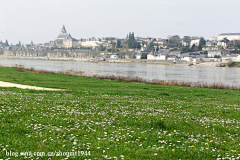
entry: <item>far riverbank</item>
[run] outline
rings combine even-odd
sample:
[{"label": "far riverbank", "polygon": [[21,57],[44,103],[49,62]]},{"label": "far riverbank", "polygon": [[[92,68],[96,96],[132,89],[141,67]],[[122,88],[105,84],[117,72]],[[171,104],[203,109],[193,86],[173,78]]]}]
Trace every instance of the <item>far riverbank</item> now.
[{"label": "far riverbank", "polygon": [[38,60],[57,61],[72,61],[83,62],[102,63],[121,63],[140,64],[145,64],[164,65],[172,65],[191,66],[200,66],[215,67],[219,66],[222,62],[211,61],[209,62],[201,62],[195,63],[184,61],[178,60],[174,61],[170,60],[157,60],[139,59],[102,59],[84,58],[65,57],[58,58],[50,57],[52,58],[44,57],[28,57],[10,56],[2,56],[1,54],[0,59],[21,59],[34,60]]}]

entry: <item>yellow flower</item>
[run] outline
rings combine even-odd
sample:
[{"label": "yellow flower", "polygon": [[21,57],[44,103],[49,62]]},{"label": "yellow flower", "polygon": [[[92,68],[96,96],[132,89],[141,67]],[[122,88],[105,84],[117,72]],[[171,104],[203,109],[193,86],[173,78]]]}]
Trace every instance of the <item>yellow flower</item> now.
[{"label": "yellow flower", "polygon": [[205,143],[205,145],[208,145],[208,143]]},{"label": "yellow flower", "polygon": [[193,144],[191,147],[195,147]]},{"label": "yellow flower", "polygon": [[236,150],[233,150],[233,152],[236,152]]},{"label": "yellow flower", "polygon": [[160,140],[157,142],[161,143],[163,141]]},{"label": "yellow flower", "polygon": [[176,132],[176,130],[173,131]]},{"label": "yellow flower", "polygon": [[210,140],[210,142],[213,142],[213,140]]},{"label": "yellow flower", "polygon": [[163,120],[163,118],[160,119]]}]

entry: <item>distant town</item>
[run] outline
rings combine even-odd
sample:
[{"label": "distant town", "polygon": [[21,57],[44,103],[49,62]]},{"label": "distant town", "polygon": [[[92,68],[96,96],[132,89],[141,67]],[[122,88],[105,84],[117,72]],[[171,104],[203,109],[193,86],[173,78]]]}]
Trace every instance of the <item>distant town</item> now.
[{"label": "distant town", "polygon": [[44,59],[48,59],[52,57],[59,58],[72,58],[96,60],[103,60],[110,59],[114,60],[123,59],[133,59],[162,60],[166,60],[174,62],[178,61],[195,62],[219,61],[223,62],[232,61],[240,61],[240,33],[222,33],[217,36],[219,37],[213,37],[206,39],[203,37],[193,37],[187,36],[181,37],[177,35],[170,36],[166,39],[149,37],[136,37],[133,32],[128,33],[124,39],[120,39],[115,37],[110,37],[96,38],[94,37],[86,39],[76,39],[72,37],[70,33],[68,33],[64,25],[63,26],[57,38],[53,41],[49,41],[48,43],[36,44],[33,41],[29,44],[22,44],[20,40],[18,44],[12,45],[8,40],[0,41],[0,55],[14,58],[21,57],[38,57]]}]

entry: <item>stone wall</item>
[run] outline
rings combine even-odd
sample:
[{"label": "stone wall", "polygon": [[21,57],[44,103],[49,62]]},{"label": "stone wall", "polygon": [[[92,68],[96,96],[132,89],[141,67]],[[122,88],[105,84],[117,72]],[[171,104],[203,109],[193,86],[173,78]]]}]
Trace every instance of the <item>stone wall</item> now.
[{"label": "stone wall", "polygon": [[[40,51],[22,50],[10,50],[6,51],[0,51],[0,55],[4,55],[10,57],[36,57],[55,58],[85,58],[100,57],[104,56],[107,57],[105,58],[110,57],[111,53],[106,52],[102,51]],[[120,52],[122,53],[118,53],[118,57],[122,59],[129,58],[134,58],[134,53],[132,52],[124,53],[126,52]]]},{"label": "stone wall", "polygon": [[0,52],[0,54],[11,56],[22,57],[40,57],[57,58],[63,58],[67,57],[78,58],[87,58],[96,57],[102,55],[103,55],[104,52],[94,51],[33,51],[13,50],[8,50],[10,51],[6,51]]}]

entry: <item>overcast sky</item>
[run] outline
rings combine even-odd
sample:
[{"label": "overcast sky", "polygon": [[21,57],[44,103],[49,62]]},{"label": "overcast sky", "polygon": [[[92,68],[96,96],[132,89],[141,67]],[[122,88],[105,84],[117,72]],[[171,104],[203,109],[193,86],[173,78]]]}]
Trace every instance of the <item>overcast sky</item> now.
[{"label": "overcast sky", "polygon": [[16,44],[19,40],[23,43],[30,43],[32,39],[34,43],[43,43],[51,40],[55,40],[64,24],[68,33],[70,33],[74,38],[107,37],[109,36],[121,38],[125,38],[128,32],[134,32],[136,36],[144,37],[165,38],[169,35],[190,36],[202,36],[206,38],[218,35],[222,33],[240,33],[240,0],[0,0],[0,40],[5,41],[6,39],[11,43]]}]

